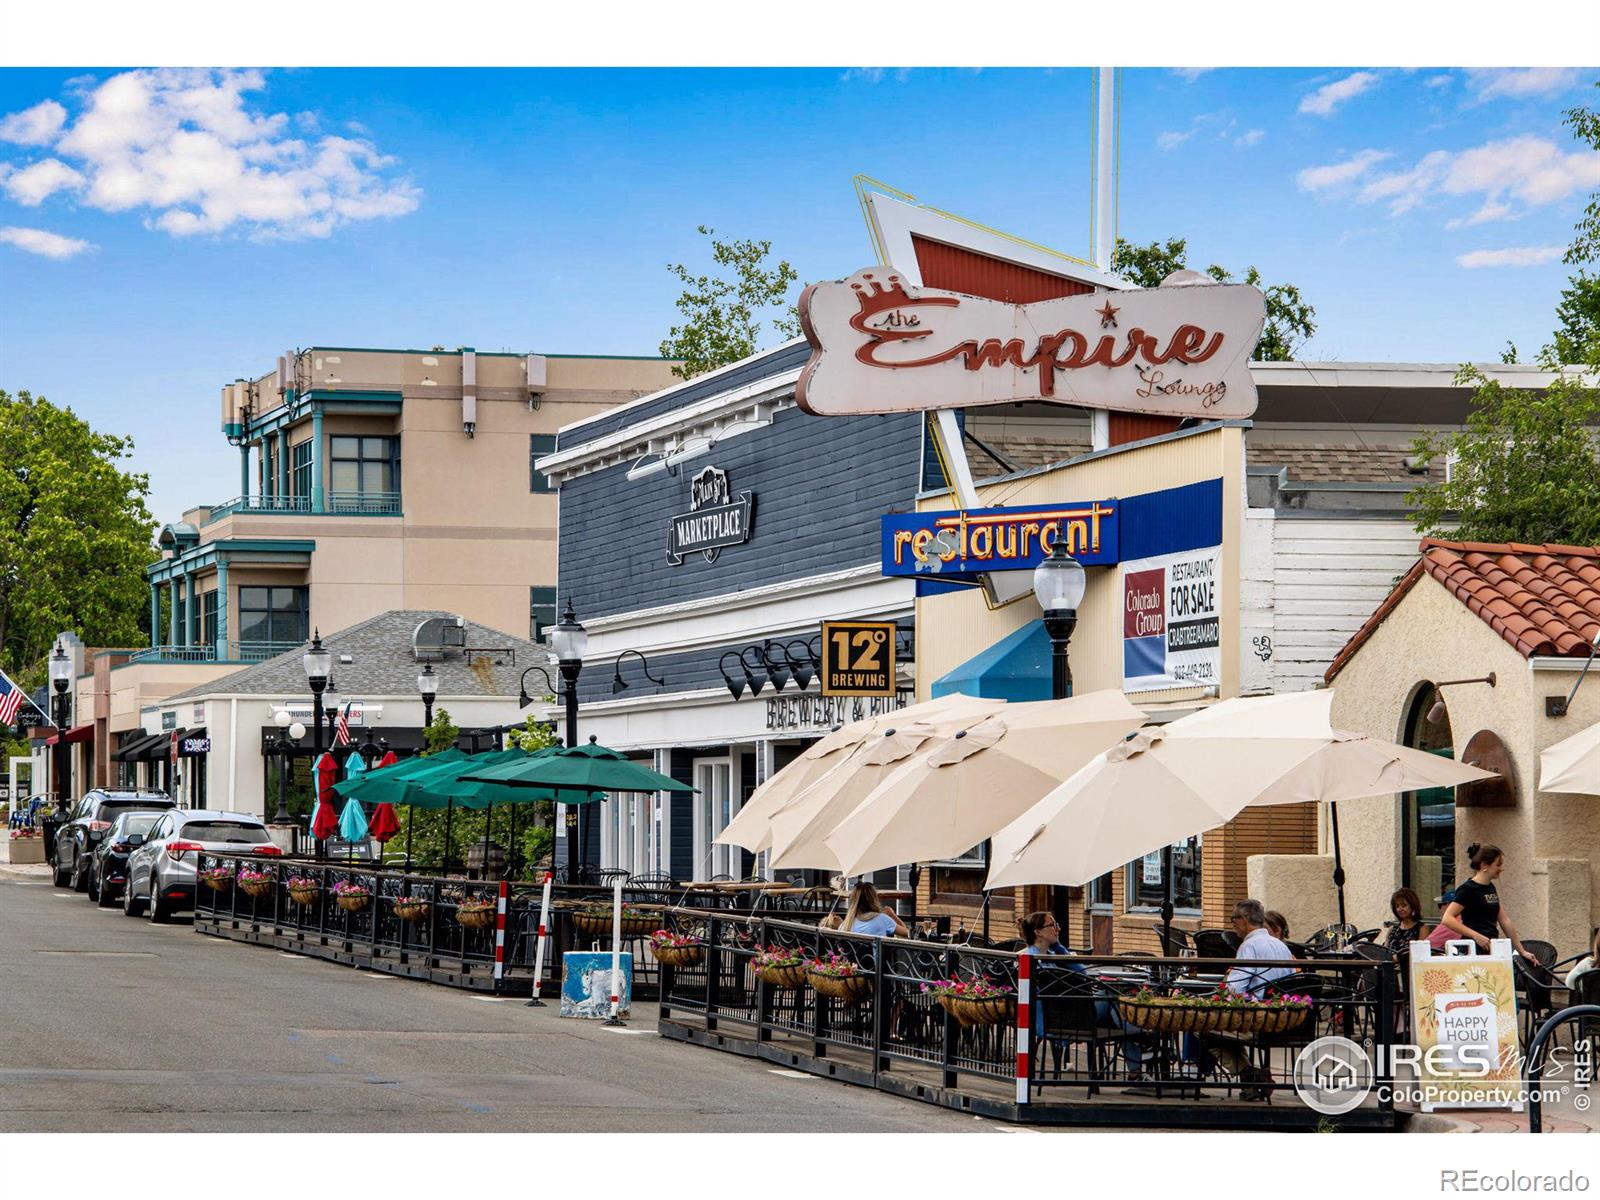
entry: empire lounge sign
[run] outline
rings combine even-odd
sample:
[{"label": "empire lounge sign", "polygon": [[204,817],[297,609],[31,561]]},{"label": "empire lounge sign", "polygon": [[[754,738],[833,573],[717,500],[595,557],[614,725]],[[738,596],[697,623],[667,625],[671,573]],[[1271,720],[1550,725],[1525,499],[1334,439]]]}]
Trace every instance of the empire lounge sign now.
[{"label": "empire lounge sign", "polygon": [[1260,291],[1248,285],[1216,283],[1190,272],[1179,273],[1157,288],[1104,292],[1019,304],[909,285],[889,267],[861,269],[845,281],[813,284],[802,293],[799,316],[813,352],[795,390],[798,407],[818,416],[922,411],[1041,400],[1090,408],[1211,419],[1248,417],[1256,408],[1256,396],[1248,365],[1263,325],[1266,307]]}]

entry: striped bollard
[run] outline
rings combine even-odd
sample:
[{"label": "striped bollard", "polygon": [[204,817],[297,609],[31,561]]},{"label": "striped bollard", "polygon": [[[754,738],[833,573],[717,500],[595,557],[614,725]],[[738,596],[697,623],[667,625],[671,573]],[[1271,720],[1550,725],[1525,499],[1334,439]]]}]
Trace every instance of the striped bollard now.
[{"label": "striped bollard", "polygon": [[538,1007],[545,1005],[540,996],[544,958],[547,939],[547,925],[552,892],[553,872],[546,871],[543,880],[543,892],[537,930],[532,995],[528,1005]]},{"label": "striped bollard", "polygon": [[619,874],[614,881],[612,951],[610,1014],[602,1024],[608,1026],[617,1027],[626,1024],[619,1018],[620,1004],[622,919],[623,898],[622,893],[623,880]]},{"label": "striped bollard", "polygon": [[1021,1105],[1029,1103],[1031,1027],[1031,968],[1032,954],[1018,954],[1016,1052],[1016,1104]]},{"label": "striped bollard", "polygon": [[496,915],[495,952],[493,976],[496,984],[496,991],[500,990],[504,972],[505,936],[509,883],[503,880],[499,882]]}]

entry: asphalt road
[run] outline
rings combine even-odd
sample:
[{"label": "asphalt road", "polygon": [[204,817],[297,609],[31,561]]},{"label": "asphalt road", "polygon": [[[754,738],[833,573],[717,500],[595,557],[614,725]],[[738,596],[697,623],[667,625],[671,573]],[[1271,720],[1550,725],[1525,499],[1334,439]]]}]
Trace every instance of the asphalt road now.
[{"label": "asphalt road", "polygon": [[555,1016],[555,1008],[529,1009],[519,1000],[489,1001],[461,992],[199,935],[185,919],[164,927],[96,908],[81,895],[0,876],[0,1131],[795,1131],[800,1132],[999,1131],[996,1124],[825,1080],[789,1077],[763,1063],[670,1042],[655,1035],[651,1007],[641,1004],[626,1034]]}]

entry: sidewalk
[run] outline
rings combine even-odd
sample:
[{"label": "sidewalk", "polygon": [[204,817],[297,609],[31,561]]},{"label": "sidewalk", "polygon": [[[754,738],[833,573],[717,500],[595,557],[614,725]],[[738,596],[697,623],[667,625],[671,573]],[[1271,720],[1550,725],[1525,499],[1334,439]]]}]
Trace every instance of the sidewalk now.
[{"label": "sidewalk", "polygon": [[26,880],[49,879],[51,872],[48,864],[10,864],[10,838],[0,831],[0,877]]}]

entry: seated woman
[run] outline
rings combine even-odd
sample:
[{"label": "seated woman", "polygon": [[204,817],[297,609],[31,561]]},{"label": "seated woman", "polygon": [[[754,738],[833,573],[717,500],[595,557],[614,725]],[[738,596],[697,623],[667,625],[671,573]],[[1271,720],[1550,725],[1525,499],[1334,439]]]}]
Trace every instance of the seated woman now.
[{"label": "seated woman", "polygon": [[1397,958],[1409,952],[1410,943],[1427,937],[1428,929],[1421,917],[1421,902],[1415,891],[1408,887],[1402,887],[1392,894],[1390,905],[1394,920],[1386,923],[1388,930],[1383,945]]},{"label": "seated woman", "polygon": [[1275,910],[1267,910],[1265,914],[1267,931],[1274,937],[1287,943],[1289,936],[1289,925],[1282,913]]},{"label": "seated woman", "polygon": [[[1020,953],[1037,956],[1067,956],[1072,953],[1059,939],[1059,923],[1051,913],[1040,911],[1031,914],[1021,920],[1018,926],[1025,948]],[[1142,1056],[1140,1044],[1132,1036],[1119,1039],[1123,1054],[1128,1064],[1130,1080],[1135,1083],[1142,1082]],[[1125,1028],[1119,1013],[1109,1000],[1096,998],[1094,1002],[1096,1020],[1100,1025],[1121,1030]],[[1044,1034],[1043,1003],[1045,997],[1041,996],[1035,1001],[1033,1022],[1036,1037]],[[1085,966],[1075,961],[1051,965],[1079,974],[1086,974]]]},{"label": "seated woman", "polygon": [[821,924],[829,928],[841,928],[849,932],[878,936],[909,937],[908,928],[893,911],[885,907],[872,883],[862,880],[852,889],[843,919],[832,917],[825,918]]}]

